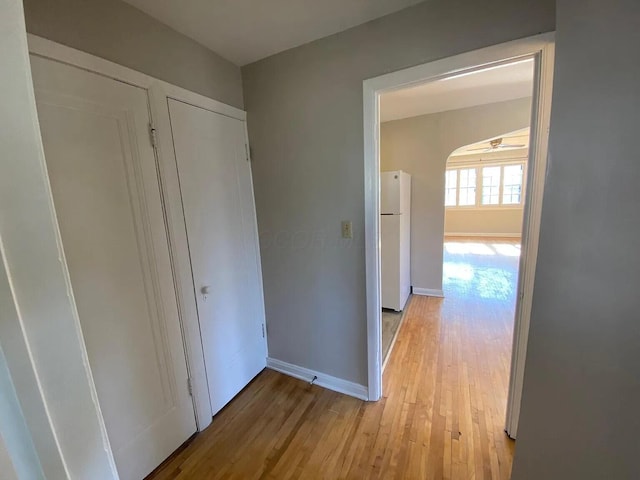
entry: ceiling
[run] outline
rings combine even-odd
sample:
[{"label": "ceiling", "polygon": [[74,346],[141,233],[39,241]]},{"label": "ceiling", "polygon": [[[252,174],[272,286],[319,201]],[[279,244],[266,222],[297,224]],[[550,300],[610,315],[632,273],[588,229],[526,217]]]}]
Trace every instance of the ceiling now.
[{"label": "ceiling", "polygon": [[424,0],[124,0],[127,2],[174,29],[193,39],[234,63],[241,66],[280,52],[347,29],[422,2]]},{"label": "ceiling", "polygon": [[533,87],[533,71],[534,63],[532,59],[489,68],[471,73],[467,73],[398,90],[381,95],[380,102],[380,117],[382,122],[393,120],[492,103],[531,96]]},{"label": "ceiling", "polygon": [[[528,154],[530,133],[530,128],[528,127],[523,129],[501,135],[497,137],[461,147],[452,152],[449,158],[450,161],[471,161],[488,158],[496,159],[505,158],[511,158],[521,156],[525,156]],[[502,139],[501,144],[504,147],[496,148],[492,148],[490,141],[496,139]]]}]

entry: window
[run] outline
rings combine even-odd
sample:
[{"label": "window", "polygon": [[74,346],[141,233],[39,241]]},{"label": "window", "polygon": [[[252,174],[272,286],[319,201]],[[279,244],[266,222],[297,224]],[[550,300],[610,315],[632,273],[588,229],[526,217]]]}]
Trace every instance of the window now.
[{"label": "window", "polygon": [[521,196],[523,173],[523,164],[517,165],[509,165],[504,167],[504,178],[502,199],[502,203],[512,205],[521,203]]},{"label": "window", "polygon": [[445,195],[445,206],[453,206],[457,205],[457,170],[446,170]]},{"label": "window", "polygon": [[492,167],[482,167],[482,205],[495,205],[499,204],[500,196],[500,188],[501,166],[496,166]]},{"label": "window", "polygon": [[521,161],[516,164],[512,161],[502,164],[496,164],[465,168],[448,168],[445,175],[445,207],[468,207],[517,206],[522,204],[522,193],[524,178],[524,168],[525,162]]},{"label": "window", "polygon": [[458,170],[459,174],[459,198],[458,205],[463,206],[476,205],[476,168],[470,169],[462,169]]}]

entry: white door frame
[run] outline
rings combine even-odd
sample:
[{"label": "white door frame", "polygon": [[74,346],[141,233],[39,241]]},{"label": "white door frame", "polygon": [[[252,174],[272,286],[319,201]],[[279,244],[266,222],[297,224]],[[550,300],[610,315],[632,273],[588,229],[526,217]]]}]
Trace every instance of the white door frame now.
[{"label": "white door frame", "polygon": [[[73,296],[48,180],[32,82],[22,1],[10,0],[0,3],[0,65],[11,74],[0,77],[3,106],[0,110],[0,142],[3,154],[0,166],[0,328],[5,356],[30,436],[44,474],[48,479],[88,478],[99,480],[117,480],[118,475],[98,402]],[[7,452],[15,457],[11,449]]]},{"label": "white door frame", "polygon": [[551,102],[555,37],[555,33],[547,33],[485,48],[424,64],[365,80],[363,84],[364,134],[366,284],[367,312],[368,380],[369,401],[377,401],[382,395],[381,320],[381,289],[379,235],[379,214],[380,126],[379,97],[383,93],[426,82],[474,71],[528,57],[533,58],[535,63],[527,189],[528,193],[524,209],[523,232],[513,344],[512,362],[506,423],[506,431],[512,438],[516,437],[522,391],[522,387],[538,246],[543,191],[546,168]]},{"label": "white door frame", "polygon": [[174,99],[224,115],[244,122],[246,131],[246,112],[239,109],[95,56],[28,33],[29,53],[81,68],[147,90],[149,101],[149,110],[155,131],[157,160],[165,212],[166,225],[170,246],[170,253],[182,332],[192,390],[197,429],[201,431],[211,423],[212,415],[200,328],[197,313],[196,300],[187,241],[186,228],[169,116],[168,98]]}]

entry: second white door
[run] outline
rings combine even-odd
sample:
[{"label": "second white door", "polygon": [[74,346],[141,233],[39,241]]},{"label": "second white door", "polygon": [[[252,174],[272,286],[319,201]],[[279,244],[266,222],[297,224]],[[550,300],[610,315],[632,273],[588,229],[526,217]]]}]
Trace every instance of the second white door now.
[{"label": "second white door", "polygon": [[266,366],[266,345],[264,335],[264,305],[251,171],[245,144],[245,125],[242,121],[170,99],[169,108],[185,216],[194,283],[212,410],[214,414],[223,407]]}]

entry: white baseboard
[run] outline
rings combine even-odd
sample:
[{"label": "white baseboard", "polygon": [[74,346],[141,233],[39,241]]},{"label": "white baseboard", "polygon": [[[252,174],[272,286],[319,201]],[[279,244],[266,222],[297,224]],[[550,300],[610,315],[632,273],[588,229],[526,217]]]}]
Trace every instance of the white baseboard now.
[{"label": "white baseboard", "polygon": [[444,237],[476,237],[483,238],[481,237],[496,238],[521,238],[521,233],[463,233],[457,232],[449,233],[445,232]]},{"label": "white baseboard", "polygon": [[412,293],[416,295],[428,296],[437,297],[444,297],[443,290],[439,289],[433,289],[416,287],[412,287]]},{"label": "white baseboard", "polygon": [[271,358],[267,358],[267,367],[271,369],[292,377],[306,381],[311,382],[314,377],[318,377],[313,384],[363,400],[368,400],[368,390],[365,386],[358,384],[326,374],[295,365],[279,360]]}]

